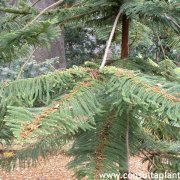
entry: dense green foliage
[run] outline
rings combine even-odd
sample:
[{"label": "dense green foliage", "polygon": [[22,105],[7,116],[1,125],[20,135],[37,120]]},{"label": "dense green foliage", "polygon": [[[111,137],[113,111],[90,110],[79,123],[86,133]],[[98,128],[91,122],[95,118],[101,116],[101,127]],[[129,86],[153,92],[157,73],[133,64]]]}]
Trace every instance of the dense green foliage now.
[{"label": "dense green foliage", "polygon": [[105,41],[100,39],[96,38],[95,34],[92,29],[85,29],[78,27],[80,28],[69,28],[65,29],[65,44],[66,56],[67,66],[70,67],[73,65],[81,65],[86,61],[91,59],[95,59],[98,57],[102,56],[102,51],[103,53]]},{"label": "dense green foliage", "polygon": [[[4,125],[0,131],[4,132],[4,128],[8,129],[10,135],[12,133],[16,140],[24,144],[24,149],[15,151],[17,152],[10,157],[4,157],[1,161],[2,167],[14,167],[17,159],[22,160],[21,165],[24,165],[24,159],[34,162],[40,156],[44,157],[48,154],[54,152],[64,141],[72,137],[78,132],[76,141],[70,152],[76,157],[69,167],[74,167],[80,177],[88,175],[90,178],[94,179],[104,172],[126,172],[127,166],[126,132],[128,127],[130,150],[132,155],[140,151],[148,153],[155,163],[150,171],[156,171],[160,172],[169,171],[178,172],[179,152],[179,113],[180,103],[178,94],[180,87],[178,83],[173,82],[169,82],[163,78],[150,76],[137,72],[112,67],[108,67],[101,72],[88,68],[78,68],[72,69],[62,72],[57,72],[44,76],[37,77],[32,79],[20,80],[3,85],[1,89],[1,112],[5,112]],[[169,162],[168,169],[165,165],[159,158],[163,160],[165,156]],[[173,167],[170,166],[173,161]]]},{"label": "dense green foliage", "polygon": [[14,80],[24,78],[31,78],[40,75],[55,71],[55,69],[54,67],[56,62],[58,61],[57,58],[46,60],[43,61],[45,62],[38,62],[32,57],[30,58],[25,58],[13,61],[13,62],[6,64],[0,67],[0,81]]},{"label": "dense green foliage", "polygon": [[[99,71],[99,62],[86,62],[84,66],[71,68],[63,71],[56,71],[48,73],[51,63],[44,62],[43,67],[48,69],[42,70],[41,64],[26,61],[30,66],[18,65],[15,60],[11,67],[17,67],[17,71],[13,73],[15,81],[4,79],[0,83],[0,144],[9,151],[9,155],[2,154],[0,161],[0,167],[12,170],[18,165],[24,167],[36,164],[40,156],[44,158],[60,149],[62,145],[73,139],[74,143],[69,153],[75,157],[69,164],[79,179],[86,177],[99,180],[102,173],[134,173],[129,171],[129,157],[138,154],[144,155],[144,161],[148,162],[149,172],[156,172],[163,173],[167,172],[174,173],[180,172],[180,83],[180,76],[179,69],[168,57],[172,56],[176,62],[179,56],[179,46],[178,37],[180,28],[179,16],[180,10],[178,1],[150,1],[138,0],[130,1],[108,0],[98,0],[66,1],[53,9],[49,9],[37,19],[38,10],[27,1],[19,0],[16,6],[10,6],[6,3],[0,6],[0,10],[3,14],[0,20],[0,61],[2,66],[20,57],[26,57],[31,49],[43,45],[47,45],[59,34],[59,26],[63,26],[67,33],[74,28],[81,28],[81,32],[74,32],[67,39],[67,52],[72,61],[83,60],[72,64],[82,63],[88,52],[91,56],[96,49],[97,42],[88,37],[89,32],[97,34],[98,39],[106,40],[108,36],[119,9],[131,19],[130,40],[130,55],[132,59],[108,61],[108,66]],[[118,25],[113,41],[120,42],[120,35],[121,29]],[[37,74],[33,71],[36,66],[39,66]],[[14,149],[14,143],[19,145],[19,149]],[[69,40],[75,34],[74,41]],[[5,72],[3,67],[1,73]],[[76,34],[79,40],[77,43]]]}]

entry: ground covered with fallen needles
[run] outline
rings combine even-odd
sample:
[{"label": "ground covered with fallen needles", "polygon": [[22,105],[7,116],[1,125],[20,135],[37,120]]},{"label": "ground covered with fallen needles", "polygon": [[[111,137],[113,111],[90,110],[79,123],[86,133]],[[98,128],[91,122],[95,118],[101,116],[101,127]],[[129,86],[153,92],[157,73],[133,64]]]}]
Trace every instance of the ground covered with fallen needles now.
[{"label": "ground covered with fallen needles", "polygon": [[0,180],[73,180],[73,172],[69,170],[66,166],[67,165],[70,160],[71,162],[72,157],[67,156],[64,152],[60,152],[59,154],[49,157],[48,161],[41,161],[38,165],[37,167],[33,167],[25,169],[20,169],[18,168],[14,171],[9,173],[1,170],[0,175]]},{"label": "ground covered with fallen needles", "polygon": [[[0,180],[76,180],[73,176],[73,172],[67,168],[67,164],[73,159],[69,156],[64,153],[65,152],[61,152],[56,155],[49,157],[49,160],[45,162],[41,161],[39,165],[37,167],[33,167],[25,169],[21,169],[17,168],[15,171],[11,172],[6,172],[2,170],[0,172]],[[130,171],[133,173],[139,174],[146,173],[147,165],[142,163],[140,158],[138,157],[132,157],[130,163]]]}]

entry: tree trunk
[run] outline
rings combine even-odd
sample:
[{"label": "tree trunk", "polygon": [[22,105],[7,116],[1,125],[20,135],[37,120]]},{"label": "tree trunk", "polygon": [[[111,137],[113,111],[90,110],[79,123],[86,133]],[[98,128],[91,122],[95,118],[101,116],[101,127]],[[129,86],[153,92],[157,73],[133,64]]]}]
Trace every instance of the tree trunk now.
[{"label": "tree trunk", "polygon": [[66,68],[65,50],[64,39],[64,30],[62,30],[60,35],[57,39],[50,43],[50,48],[42,47],[43,48],[38,48],[34,53],[35,58],[37,61],[41,61],[41,62],[47,59],[49,59],[53,58],[58,57],[59,61],[58,62],[55,66],[56,69],[62,69]]},{"label": "tree trunk", "polygon": [[[61,33],[57,39],[56,39],[51,43],[50,44],[50,48],[46,48],[46,47],[39,48],[35,51],[34,55],[36,60],[39,61],[44,61],[45,59],[56,58],[54,57],[59,57],[59,61],[55,66],[55,68],[59,69],[60,68],[66,68],[65,50],[64,39],[64,30],[62,30]],[[35,7],[41,10],[45,9],[47,7],[56,2],[55,0],[42,0],[44,1],[39,1],[39,2],[35,4]],[[37,2],[37,0],[31,0],[32,4],[33,3]]]},{"label": "tree trunk", "polygon": [[127,16],[125,15],[123,15],[122,28],[122,37],[121,52],[121,59],[123,59],[128,58],[129,52],[129,42],[128,44],[129,40],[129,20]]}]

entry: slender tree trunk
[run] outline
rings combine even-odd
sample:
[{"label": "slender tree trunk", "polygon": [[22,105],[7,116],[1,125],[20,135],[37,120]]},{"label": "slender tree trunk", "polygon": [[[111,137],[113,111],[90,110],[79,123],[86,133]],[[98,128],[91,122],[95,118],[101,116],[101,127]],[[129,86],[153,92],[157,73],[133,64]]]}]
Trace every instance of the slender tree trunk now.
[{"label": "slender tree trunk", "polygon": [[11,5],[15,5],[17,2],[17,0],[12,0],[8,3]]},{"label": "slender tree trunk", "polygon": [[129,40],[129,20],[127,16],[125,15],[123,15],[122,28],[122,37],[121,52],[121,59],[123,59],[128,58],[129,52],[129,42],[128,44]]},{"label": "slender tree trunk", "polygon": [[[55,66],[56,69],[62,69],[66,68],[65,48],[64,39],[65,39],[64,34],[64,29],[60,29],[62,30],[57,39],[53,40],[50,44],[50,48],[42,47],[37,49],[34,54],[36,60],[41,62],[45,60],[45,59],[56,58],[54,57],[59,57],[59,61]],[[35,7],[39,9],[40,10],[42,10],[56,2],[56,0],[42,0],[35,4]],[[32,4],[33,3],[37,2],[37,0],[31,0]]]}]

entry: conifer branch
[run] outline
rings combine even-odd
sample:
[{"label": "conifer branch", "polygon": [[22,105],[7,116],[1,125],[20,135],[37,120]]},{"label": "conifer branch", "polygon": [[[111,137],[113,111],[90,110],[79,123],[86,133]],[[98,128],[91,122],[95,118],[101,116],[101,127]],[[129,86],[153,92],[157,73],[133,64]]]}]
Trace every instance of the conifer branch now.
[{"label": "conifer branch", "polygon": [[[130,117],[131,105],[126,112],[126,133],[125,138],[126,144],[125,142],[126,146],[126,150],[127,156],[126,154],[127,158],[126,156],[127,170],[127,175],[130,173],[130,168],[129,170],[130,166],[130,151],[129,140],[130,126],[130,119],[129,115]],[[127,176],[127,180],[129,180],[129,177]]]},{"label": "conifer branch", "polygon": [[169,20],[173,22],[177,27],[180,31],[180,26],[173,18],[166,14],[165,13],[165,17]]},{"label": "conifer branch", "polygon": [[134,83],[138,85],[138,84],[142,84],[140,85],[145,88],[143,89],[147,92],[151,91],[153,92],[161,95],[165,98],[166,98],[174,103],[179,102],[180,102],[180,98],[177,97],[168,93],[166,90],[159,88],[161,87],[155,86],[151,86],[148,84],[144,82],[139,79],[138,78],[132,71],[127,72],[129,71],[121,69],[120,69],[116,71],[115,74],[118,78],[119,77],[126,75],[129,77],[127,78],[134,79]]},{"label": "conifer branch", "polygon": [[24,15],[32,14],[32,12],[19,9],[11,8],[7,7],[9,8],[5,7],[1,7],[0,5],[0,12],[9,13],[15,14]]},{"label": "conifer branch", "polygon": [[97,180],[99,179],[99,176],[102,172],[103,164],[103,160],[105,160],[105,158],[103,154],[104,149],[108,144],[109,139],[108,139],[109,134],[109,130],[112,126],[115,115],[114,116],[114,111],[112,111],[107,117],[100,132],[99,131],[99,135],[98,137],[100,141],[100,143],[97,147],[95,151],[95,154],[96,158],[95,156],[96,165],[94,175],[94,179]]},{"label": "conifer branch", "polygon": [[29,124],[25,124],[20,133],[20,135],[22,138],[23,139],[27,139],[33,132],[33,131],[37,130],[40,126],[42,121],[49,116],[59,110],[61,107],[65,102],[70,100],[80,92],[84,87],[88,87],[92,85],[92,83],[87,81],[81,82],[73,89],[71,93],[67,94],[63,97],[63,99],[58,102],[54,102],[53,105],[53,107],[47,108],[41,113],[41,115],[36,116]]}]

